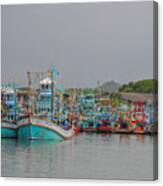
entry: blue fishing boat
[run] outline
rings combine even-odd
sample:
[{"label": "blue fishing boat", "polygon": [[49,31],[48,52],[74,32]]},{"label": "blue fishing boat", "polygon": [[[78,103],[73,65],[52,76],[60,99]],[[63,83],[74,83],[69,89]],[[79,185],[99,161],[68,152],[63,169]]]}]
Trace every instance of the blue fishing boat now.
[{"label": "blue fishing boat", "polygon": [[1,92],[1,137],[6,138],[16,138],[17,136],[17,130],[16,121],[17,117],[16,112],[16,89],[12,86],[7,85],[7,86],[2,87]]},{"label": "blue fishing boat", "polygon": [[78,100],[79,104],[79,108],[80,116],[79,124],[82,129],[82,131],[87,132],[95,132],[96,130],[96,123],[95,116],[96,118],[95,106],[96,108],[95,98],[94,94],[88,93],[90,94],[80,96]]},{"label": "blue fishing boat", "polygon": [[42,139],[40,140],[47,139],[53,139],[58,141],[63,140],[71,139],[73,137],[74,133],[73,127],[67,130],[58,125],[54,120],[54,122],[50,120],[47,118],[35,115],[26,115],[28,116],[24,116],[18,119],[18,136],[19,138],[28,139]]},{"label": "blue fishing boat", "polygon": [[74,135],[74,130],[71,126],[71,128],[67,128],[63,127],[60,123],[60,112],[59,114],[60,109],[59,106],[60,96],[57,91],[56,85],[56,81],[54,81],[55,71],[51,70],[49,76],[43,79],[39,82],[39,87],[38,94],[36,102],[32,104],[29,99],[29,103],[27,103],[27,111],[26,115],[22,116],[19,117],[17,121],[18,135],[19,138],[28,139],[53,139],[58,141],[72,138]]}]

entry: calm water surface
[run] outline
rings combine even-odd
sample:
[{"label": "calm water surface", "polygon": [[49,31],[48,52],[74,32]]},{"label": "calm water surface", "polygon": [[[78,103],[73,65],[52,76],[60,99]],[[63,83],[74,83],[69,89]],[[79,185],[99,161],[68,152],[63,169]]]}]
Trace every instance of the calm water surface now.
[{"label": "calm water surface", "polygon": [[112,179],[134,179],[151,180],[153,177],[153,145],[156,137],[151,136],[121,135],[116,134],[112,135],[90,134],[83,133],[77,136],[76,136],[70,141],[54,142],[56,141],[24,141],[9,139],[2,139],[2,144],[1,148],[2,154],[2,161],[1,166],[2,176],[29,177],[45,177],[68,178],[79,178]]}]

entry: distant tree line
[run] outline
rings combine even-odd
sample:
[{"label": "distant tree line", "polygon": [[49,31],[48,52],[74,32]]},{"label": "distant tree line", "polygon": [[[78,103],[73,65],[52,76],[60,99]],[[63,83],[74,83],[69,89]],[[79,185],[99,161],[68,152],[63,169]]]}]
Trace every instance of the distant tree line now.
[{"label": "distant tree line", "polygon": [[157,93],[158,88],[158,84],[157,80],[151,79],[147,79],[149,80],[141,80],[134,82],[130,82],[127,84],[122,85],[119,89],[119,92],[130,92],[145,93]]},{"label": "distant tree line", "polygon": [[[149,93],[157,93],[158,88],[158,84],[157,80],[151,79],[144,79],[146,80],[141,80],[134,82],[129,82],[128,84],[124,84],[119,87],[119,92],[126,92]],[[107,86],[106,89],[102,89],[101,87],[92,88],[86,87],[88,88],[69,88],[65,90],[65,94],[66,93],[70,95],[75,93],[75,94],[79,95],[92,94],[98,95],[103,93],[105,92],[109,92],[111,93],[111,96],[109,97],[118,97],[116,93],[116,92],[111,92],[109,90]],[[117,90],[117,94],[118,92]],[[105,84],[106,86],[106,83]]]}]

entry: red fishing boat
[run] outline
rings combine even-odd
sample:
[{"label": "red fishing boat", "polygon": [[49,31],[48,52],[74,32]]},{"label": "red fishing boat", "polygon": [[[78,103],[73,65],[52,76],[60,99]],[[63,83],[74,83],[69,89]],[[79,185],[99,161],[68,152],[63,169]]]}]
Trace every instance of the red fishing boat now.
[{"label": "red fishing boat", "polygon": [[100,132],[109,133],[113,132],[113,128],[110,124],[110,121],[106,120],[102,120],[101,119],[100,124],[101,125],[97,126],[97,132]]}]

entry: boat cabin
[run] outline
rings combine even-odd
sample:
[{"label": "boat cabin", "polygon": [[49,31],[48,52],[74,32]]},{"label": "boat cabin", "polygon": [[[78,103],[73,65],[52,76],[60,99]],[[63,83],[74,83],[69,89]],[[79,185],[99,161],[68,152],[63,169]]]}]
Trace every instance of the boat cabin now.
[{"label": "boat cabin", "polygon": [[53,107],[54,109],[52,114],[52,81],[51,78],[48,77],[46,78],[41,81],[40,80],[39,89],[38,103],[37,101],[38,107],[37,105],[38,114],[46,114],[47,116],[51,116],[49,115],[56,113],[57,108],[56,105],[57,101],[58,103],[58,98],[56,94],[56,89],[54,86],[54,96],[53,101],[54,99]]},{"label": "boat cabin", "polygon": [[79,111],[84,113],[87,114],[93,113],[95,110],[95,98],[93,94],[89,94],[79,97],[78,101],[79,105]]},{"label": "boat cabin", "polygon": [[12,121],[11,122],[16,120],[16,97],[14,89],[13,89],[10,87],[5,87],[7,88],[3,88],[2,92],[1,101],[3,105],[3,110],[5,117],[4,119],[8,121]]},{"label": "boat cabin", "polygon": [[50,113],[51,111],[51,99],[52,95],[51,80],[50,78],[47,78],[43,79],[41,82],[40,80],[39,89],[38,104],[38,113]]}]

